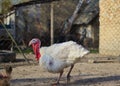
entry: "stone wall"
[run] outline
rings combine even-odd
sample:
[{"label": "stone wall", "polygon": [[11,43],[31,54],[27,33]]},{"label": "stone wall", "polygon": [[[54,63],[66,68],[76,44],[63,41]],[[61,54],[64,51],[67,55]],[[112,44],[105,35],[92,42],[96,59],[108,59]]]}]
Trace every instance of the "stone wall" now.
[{"label": "stone wall", "polygon": [[100,54],[104,54],[108,55],[119,56],[120,54],[120,0],[100,0],[100,44],[99,48]]}]

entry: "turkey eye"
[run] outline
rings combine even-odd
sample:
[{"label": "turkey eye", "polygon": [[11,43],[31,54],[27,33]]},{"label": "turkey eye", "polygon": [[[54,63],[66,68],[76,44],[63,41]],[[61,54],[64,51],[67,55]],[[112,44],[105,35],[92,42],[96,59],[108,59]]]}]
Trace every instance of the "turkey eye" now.
[{"label": "turkey eye", "polygon": [[37,40],[33,40],[33,43],[37,42],[35,41]]}]

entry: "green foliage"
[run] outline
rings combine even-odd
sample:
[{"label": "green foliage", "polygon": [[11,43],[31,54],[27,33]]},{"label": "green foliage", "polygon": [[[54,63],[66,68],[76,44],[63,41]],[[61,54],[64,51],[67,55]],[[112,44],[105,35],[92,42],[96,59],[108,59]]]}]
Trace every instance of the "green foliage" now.
[{"label": "green foliage", "polygon": [[90,49],[90,53],[99,53],[99,50],[97,49]]},{"label": "green foliage", "polygon": [[[23,53],[29,54],[29,53],[33,52],[32,48],[30,47],[28,47],[24,49],[21,49]],[[16,48],[13,49],[15,53],[20,53],[18,49]]]},{"label": "green foliage", "polygon": [[1,5],[3,15],[4,14],[8,13],[10,10],[10,6],[11,8],[12,4],[11,0],[2,0]]},{"label": "green foliage", "polygon": [[28,53],[33,52],[32,48],[27,48],[23,50],[23,53]]}]

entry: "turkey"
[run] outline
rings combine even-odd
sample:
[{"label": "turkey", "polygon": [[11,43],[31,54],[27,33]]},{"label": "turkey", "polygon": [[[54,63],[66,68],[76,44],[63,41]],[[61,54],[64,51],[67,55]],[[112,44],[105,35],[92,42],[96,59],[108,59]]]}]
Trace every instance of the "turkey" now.
[{"label": "turkey", "polygon": [[79,59],[83,57],[89,53],[89,51],[80,45],[73,41],[69,41],[61,43],[57,43],[47,47],[41,47],[40,49],[41,42],[38,38],[34,38],[29,42],[29,46],[31,46],[31,44],[36,57],[36,59],[39,63],[42,68],[47,71],[53,73],[60,73],[59,77],[56,83],[54,84],[59,84],[59,81],[64,71],[64,68],[70,67],[70,69],[67,75],[67,82],[70,81],[70,74],[74,66],[74,65],[77,61]]},{"label": "turkey", "polygon": [[0,73],[0,86],[10,86],[10,80],[12,71],[12,67],[10,66],[5,66],[5,72],[4,73]]}]

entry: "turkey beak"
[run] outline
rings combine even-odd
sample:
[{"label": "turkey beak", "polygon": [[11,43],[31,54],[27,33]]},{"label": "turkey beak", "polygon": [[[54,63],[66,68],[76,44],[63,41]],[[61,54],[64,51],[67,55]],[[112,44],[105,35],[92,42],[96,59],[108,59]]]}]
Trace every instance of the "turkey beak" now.
[{"label": "turkey beak", "polygon": [[32,44],[30,40],[29,45],[30,47]]}]

